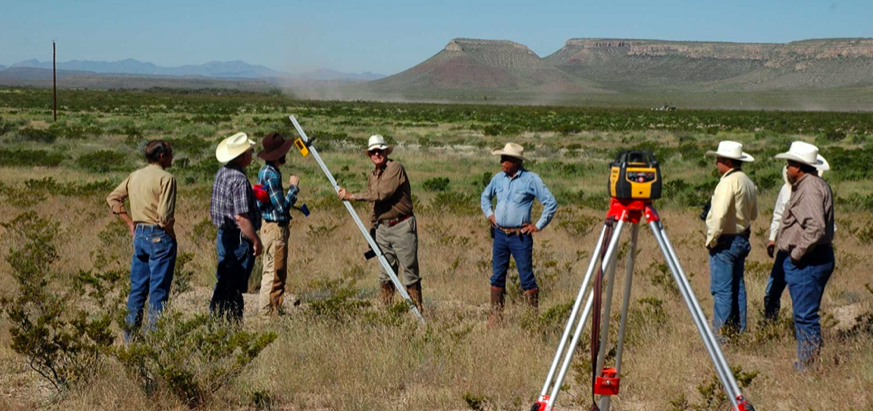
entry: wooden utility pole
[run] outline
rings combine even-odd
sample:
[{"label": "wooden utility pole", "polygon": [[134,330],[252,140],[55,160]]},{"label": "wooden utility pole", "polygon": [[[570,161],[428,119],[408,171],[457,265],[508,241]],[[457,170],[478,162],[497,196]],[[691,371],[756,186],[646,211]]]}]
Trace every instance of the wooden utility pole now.
[{"label": "wooden utility pole", "polygon": [[53,43],[53,121],[57,121],[57,86],[56,65],[56,45],[54,40]]}]

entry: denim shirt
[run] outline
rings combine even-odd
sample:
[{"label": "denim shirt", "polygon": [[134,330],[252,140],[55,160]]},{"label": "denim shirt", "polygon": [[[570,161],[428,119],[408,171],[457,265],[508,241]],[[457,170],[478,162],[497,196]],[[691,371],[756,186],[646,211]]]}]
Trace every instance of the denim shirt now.
[{"label": "denim shirt", "polygon": [[[534,198],[538,199],[543,205],[543,212],[536,224],[537,228],[541,230],[547,226],[555,214],[557,207],[557,202],[540,177],[534,173],[520,168],[512,178],[501,172],[494,176],[481,195],[480,200],[481,208],[487,218],[493,214],[498,226],[509,228],[519,227],[531,222],[531,210]],[[492,213],[492,199],[497,196],[497,204],[495,209]]]}]

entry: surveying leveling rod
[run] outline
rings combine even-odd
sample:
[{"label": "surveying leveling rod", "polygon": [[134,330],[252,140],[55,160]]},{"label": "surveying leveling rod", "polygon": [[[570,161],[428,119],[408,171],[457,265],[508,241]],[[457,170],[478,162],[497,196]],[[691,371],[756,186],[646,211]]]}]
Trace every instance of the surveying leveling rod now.
[{"label": "surveying leveling rod", "polygon": [[[391,279],[400,295],[407,303],[410,309],[421,323],[425,322],[421,314],[413,302],[385,257],[354,209],[349,201],[343,200],[344,205],[355,222],[371,248],[375,253],[379,261]],[[300,135],[302,140],[302,145],[295,140],[295,144],[304,156],[311,153],[318,163],[334,189],[338,193],[339,187],[335,179],[319,155],[315,147],[310,145],[310,140],[294,116],[288,116]]]}]

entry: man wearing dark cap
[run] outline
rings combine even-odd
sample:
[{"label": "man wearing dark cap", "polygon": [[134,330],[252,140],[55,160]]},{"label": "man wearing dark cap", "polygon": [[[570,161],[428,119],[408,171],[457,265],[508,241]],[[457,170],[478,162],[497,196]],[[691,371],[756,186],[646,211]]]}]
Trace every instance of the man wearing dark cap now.
[{"label": "man wearing dark cap", "polygon": [[281,172],[278,168],[286,163],[286,155],[293,144],[293,140],[286,140],[276,132],[263,138],[263,151],[257,155],[267,162],[260,170],[258,177],[258,183],[268,195],[268,201],[258,201],[258,207],[264,220],[260,234],[265,251],[259,303],[259,314],[263,317],[270,317],[278,314],[282,305],[287,275],[287,244],[290,234],[288,225],[291,219],[290,210],[297,200],[299,189],[299,178],[293,174],[289,176],[289,188],[287,194],[283,192]]}]

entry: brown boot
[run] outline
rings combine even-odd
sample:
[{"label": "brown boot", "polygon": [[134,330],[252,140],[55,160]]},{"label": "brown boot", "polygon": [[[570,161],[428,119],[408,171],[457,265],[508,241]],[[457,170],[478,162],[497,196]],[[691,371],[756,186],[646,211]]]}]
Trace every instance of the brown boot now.
[{"label": "brown boot", "polygon": [[497,287],[492,286],[491,289],[490,299],[491,303],[491,312],[486,327],[490,329],[495,327],[502,319],[502,314],[505,302],[505,288]]},{"label": "brown boot", "polygon": [[412,285],[406,287],[408,293],[414,304],[419,311],[419,313],[423,314],[423,301],[421,285],[420,281]]},{"label": "brown boot", "polygon": [[394,283],[389,281],[390,282],[381,283],[381,289],[380,300],[382,304],[386,306],[391,305],[393,301],[393,297],[396,289]]},{"label": "brown boot", "polygon": [[538,289],[534,289],[530,290],[526,290],[523,295],[525,301],[527,305],[536,311],[538,308],[538,303],[539,299],[538,296],[539,292]]}]

